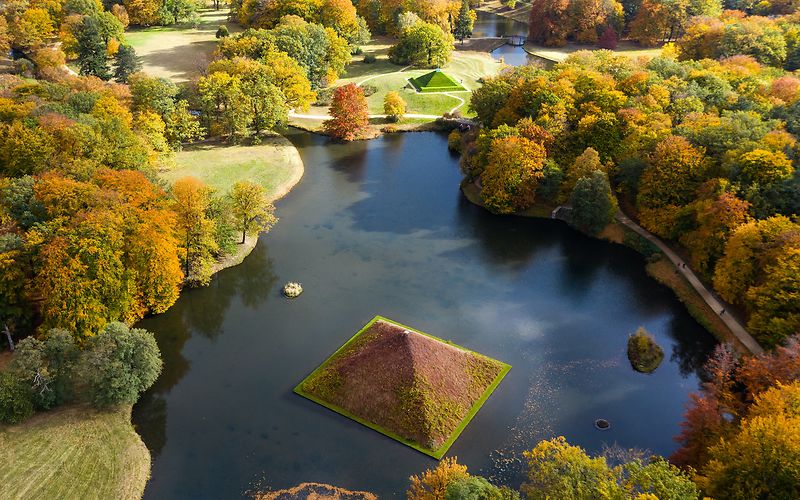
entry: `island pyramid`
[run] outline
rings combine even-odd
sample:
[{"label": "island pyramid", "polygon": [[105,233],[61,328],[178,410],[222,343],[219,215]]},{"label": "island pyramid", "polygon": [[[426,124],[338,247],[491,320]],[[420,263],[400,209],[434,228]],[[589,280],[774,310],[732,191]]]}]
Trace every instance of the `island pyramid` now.
[{"label": "island pyramid", "polygon": [[295,392],[436,458],[440,459],[510,368],[505,364],[377,316],[297,387]]}]

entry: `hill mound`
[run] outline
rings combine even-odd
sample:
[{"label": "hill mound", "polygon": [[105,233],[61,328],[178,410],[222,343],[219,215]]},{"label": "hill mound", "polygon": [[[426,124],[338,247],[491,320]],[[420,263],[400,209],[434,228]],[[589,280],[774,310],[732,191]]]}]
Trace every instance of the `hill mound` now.
[{"label": "hill mound", "polygon": [[296,388],[296,392],[434,457],[440,458],[511,367],[502,363],[382,318],[376,317]]},{"label": "hill mound", "polygon": [[415,87],[418,92],[440,92],[467,91],[464,87],[454,79],[439,69],[437,69],[428,73],[415,78],[409,79],[409,82]]}]

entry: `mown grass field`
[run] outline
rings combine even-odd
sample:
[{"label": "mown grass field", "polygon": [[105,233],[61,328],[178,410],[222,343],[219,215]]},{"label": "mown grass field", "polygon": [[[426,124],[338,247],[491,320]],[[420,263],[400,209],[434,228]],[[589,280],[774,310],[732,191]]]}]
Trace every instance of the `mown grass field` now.
[{"label": "mown grass field", "polygon": [[130,423],[130,406],[102,413],[84,406],[71,406],[39,414],[20,425],[0,427],[0,499],[141,499],[150,471],[150,454]]},{"label": "mown grass field", "polygon": [[260,184],[265,188],[270,199],[276,199],[283,195],[303,176],[303,163],[296,148],[283,136],[264,138],[262,144],[255,146],[232,146],[221,143],[206,143],[189,146],[175,155],[175,167],[160,171],[160,176],[170,183],[182,177],[191,176],[198,178],[221,193],[227,192],[234,183],[244,180]]},{"label": "mown grass field", "polygon": [[227,22],[228,8],[217,10],[205,9],[200,12],[200,23],[195,27],[186,24],[167,27],[153,27],[128,31],[125,35],[127,41],[134,47],[143,67],[143,71],[153,76],[163,77],[178,82],[187,81],[199,75],[209,61],[211,55],[216,48],[217,42],[215,35],[219,25],[225,24],[233,34],[240,30],[237,25]]}]

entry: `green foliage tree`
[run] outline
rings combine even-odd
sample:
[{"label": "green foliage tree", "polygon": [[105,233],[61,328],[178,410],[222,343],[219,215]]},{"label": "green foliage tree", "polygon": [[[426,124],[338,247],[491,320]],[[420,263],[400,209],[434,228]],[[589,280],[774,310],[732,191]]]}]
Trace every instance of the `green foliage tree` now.
[{"label": "green foliage tree", "polygon": [[132,46],[123,43],[119,48],[114,57],[114,78],[119,82],[123,83],[127,82],[130,75],[140,70],[142,64],[138,61],[135,50]]},{"label": "green foliage tree", "polygon": [[274,212],[274,207],[267,198],[263,186],[246,181],[241,181],[234,184],[229,194],[231,210],[231,215],[242,235],[241,243],[244,244],[247,234],[256,235],[260,232],[268,231],[277,221]]},{"label": "green foliage tree", "polygon": [[460,40],[463,43],[464,38],[469,38],[472,34],[474,23],[474,19],[470,15],[469,0],[462,0],[458,16],[456,19],[453,33],[456,39]]},{"label": "green foliage tree", "polygon": [[570,214],[571,223],[591,234],[596,234],[612,221],[618,208],[616,199],[611,190],[607,175],[600,171],[594,171],[589,176],[580,178],[572,191],[570,202],[573,208]]},{"label": "green foliage tree", "polygon": [[442,67],[450,60],[451,53],[454,49],[454,40],[452,35],[445,32],[437,25],[422,22],[414,25],[401,34],[398,43],[391,47],[389,51],[389,58],[392,63],[400,65],[412,65],[422,67]]},{"label": "green foliage tree", "polygon": [[109,69],[108,60],[106,49],[106,42],[103,37],[102,24],[100,18],[93,16],[85,16],[80,28],[76,34],[76,38],[78,43],[77,50],[79,67],[81,75],[87,75],[96,76],[102,79],[107,80],[111,78],[111,73]]},{"label": "green foliage tree", "polygon": [[35,410],[33,400],[32,392],[28,384],[13,373],[8,371],[0,371],[0,422],[7,424],[16,424],[28,418],[34,414]]},{"label": "green foliage tree", "polygon": [[134,404],[142,393],[154,383],[162,368],[160,353],[153,334],[143,329],[131,329],[121,323],[109,323],[101,333],[89,340],[84,360],[83,377],[87,382],[93,403],[99,407],[109,407],[124,404]]},{"label": "green foliage tree", "polygon": [[491,484],[484,478],[480,476],[470,476],[466,478],[456,479],[448,485],[444,498],[444,500],[512,500],[519,499],[519,494],[509,488],[505,487],[500,488]]}]

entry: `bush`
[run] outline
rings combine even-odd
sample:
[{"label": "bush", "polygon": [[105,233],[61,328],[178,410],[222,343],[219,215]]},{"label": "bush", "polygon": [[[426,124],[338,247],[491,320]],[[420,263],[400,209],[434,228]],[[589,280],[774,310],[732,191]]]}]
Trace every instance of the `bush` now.
[{"label": "bush", "polygon": [[371,54],[366,54],[363,59],[363,62],[367,64],[371,64],[375,63],[377,59],[375,55]]},{"label": "bush", "polygon": [[89,340],[83,375],[88,384],[93,403],[99,407],[107,407],[123,404],[133,404],[138,400],[140,393],[149,388],[155,381],[162,369],[162,363],[159,350],[152,333],[142,329],[130,329],[123,323],[114,322],[107,325],[104,331]]},{"label": "bush", "polygon": [[376,86],[368,84],[365,84],[360,86],[363,92],[365,97],[368,97],[374,94],[379,90]]},{"label": "bush", "polygon": [[635,334],[630,336],[628,340],[627,353],[632,366],[635,370],[644,373],[651,373],[659,366],[663,359],[664,355],[663,349],[658,345],[650,334],[641,326]]},{"label": "bush", "polygon": [[226,25],[220,25],[217,30],[215,36],[217,39],[228,37],[229,35],[229,31]]},{"label": "bush", "polygon": [[448,136],[448,148],[449,150],[457,153],[461,153],[462,147],[462,137],[460,131],[457,129],[453,129]]},{"label": "bush", "polygon": [[321,106],[330,106],[332,102],[334,88],[324,88],[316,91],[317,96],[314,105]]},{"label": "bush", "polygon": [[34,414],[33,394],[29,386],[15,374],[10,372],[0,372],[0,422],[7,424],[16,424],[28,418]]}]

